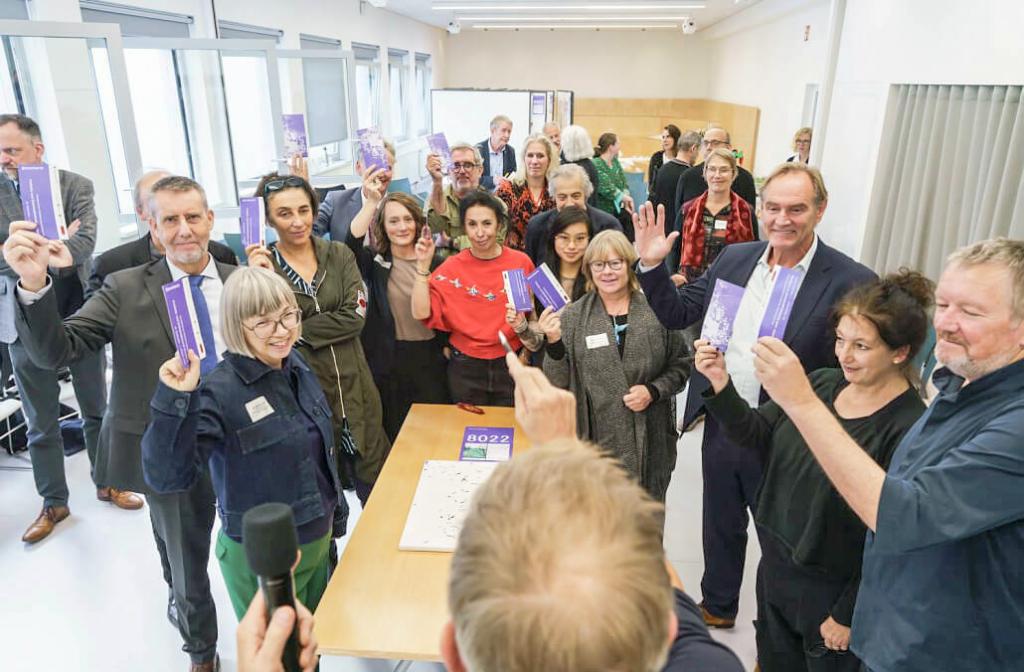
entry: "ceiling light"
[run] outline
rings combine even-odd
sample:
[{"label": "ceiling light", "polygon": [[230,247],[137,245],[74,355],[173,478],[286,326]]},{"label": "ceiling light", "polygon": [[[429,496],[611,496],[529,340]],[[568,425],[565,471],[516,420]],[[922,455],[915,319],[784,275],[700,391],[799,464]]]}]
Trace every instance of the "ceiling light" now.
[{"label": "ceiling light", "polygon": [[455,4],[451,5],[433,5],[432,10],[437,11],[547,11],[560,10],[597,11],[637,11],[660,10],[686,10],[705,9],[705,4],[654,4],[650,5],[628,4],[571,5],[535,5],[531,6],[519,5],[499,5],[495,4],[475,5],[468,5]]},{"label": "ceiling light", "polygon": [[615,29],[638,30],[659,29],[678,29],[678,25],[672,24],[575,24],[570,25],[562,24],[473,24],[473,29],[494,30],[531,30],[536,29],[540,30],[569,29],[606,30]]},{"label": "ceiling light", "polygon": [[585,20],[594,21],[667,21],[684,22],[691,19],[687,16],[620,16],[598,17],[587,15],[583,16],[540,16],[522,17],[518,16],[506,17],[472,17],[460,16],[459,19],[463,21],[579,21]]}]

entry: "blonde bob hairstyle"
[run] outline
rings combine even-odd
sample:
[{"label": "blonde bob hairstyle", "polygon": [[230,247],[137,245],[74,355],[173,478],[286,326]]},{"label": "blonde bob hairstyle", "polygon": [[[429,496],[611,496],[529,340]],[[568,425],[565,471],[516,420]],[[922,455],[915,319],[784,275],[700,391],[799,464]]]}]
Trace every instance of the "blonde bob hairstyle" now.
[{"label": "blonde bob hairstyle", "polygon": [[221,301],[221,331],[227,351],[255,359],[255,355],[249,347],[245,337],[246,330],[242,321],[274,313],[284,307],[298,308],[292,289],[284,279],[271,270],[250,266],[237,268],[224,283]]},{"label": "blonde bob hairstyle", "polygon": [[549,160],[548,168],[545,176],[547,179],[559,165],[560,161],[559,154],[550,140],[542,134],[534,133],[527,137],[522,146],[519,158],[519,165],[515,174],[513,181],[521,184],[526,182],[526,155],[530,146],[534,144],[542,144]]},{"label": "blonde bob hairstyle", "polygon": [[640,672],[659,671],[667,658],[673,600],[662,544],[663,507],[652,500],[610,455],[602,455],[597,447],[574,438],[547,443],[498,466],[473,497],[452,560],[447,596],[459,654],[468,670],[512,672],[605,672],[609,670]]},{"label": "blonde bob hairstyle", "polygon": [[586,279],[586,288],[587,292],[596,290],[590,266],[591,262],[619,258],[625,260],[628,277],[628,285],[632,293],[640,290],[640,285],[634,267],[638,257],[634,247],[622,232],[615,230],[606,230],[597,234],[590,242],[584,254],[582,262],[582,270]]},{"label": "blonde bob hairstyle", "polygon": [[735,156],[731,150],[723,148],[716,148],[706,155],[703,163],[705,176],[708,165],[711,159],[718,158],[727,162],[731,169],[734,179],[738,172],[737,161]]}]

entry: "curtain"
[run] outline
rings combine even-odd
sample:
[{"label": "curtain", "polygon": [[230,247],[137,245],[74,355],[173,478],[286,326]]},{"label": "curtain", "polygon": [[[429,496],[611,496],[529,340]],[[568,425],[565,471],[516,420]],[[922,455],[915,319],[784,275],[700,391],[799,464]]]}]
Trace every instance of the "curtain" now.
[{"label": "curtain", "polygon": [[881,274],[905,266],[919,270],[936,280],[948,254],[965,245],[992,237],[1024,238],[1024,103],[1020,86],[894,85],[891,93],[868,216],[863,262]]}]

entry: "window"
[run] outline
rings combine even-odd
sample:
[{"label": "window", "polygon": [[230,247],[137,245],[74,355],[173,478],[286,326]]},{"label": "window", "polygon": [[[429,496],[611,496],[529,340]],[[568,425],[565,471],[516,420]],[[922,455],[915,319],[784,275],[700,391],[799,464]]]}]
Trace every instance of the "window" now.
[{"label": "window", "polygon": [[25,114],[26,110],[17,74],[12,45],[10,36],[0,36],[0,109]]},{"label": "window", "polygon": [[229,21],[217,21],[218,33],[218,37],[225,39],[261,39],[272,40],[278,44],[283,34],[282,30]]},{"label": "window", "polygon": [[357,107],[357,128],[379,127],[380,78],[379,48],[375,46],[353,43],[353,52],[355,56],[356,97]]},{"label": "window", "polygon": [[389,50],[388,66],[389,82],[389,131],[391,136],[396,139],[405,139],[408,135],[406,127],[407,71],[407,60],[408,52],[397,50]]},{"label": "window", "polygon": [[339,50],[341,47],[341,40],[325,37],[300,33],[300,49],[305,50]]},{"label": "window", "polygon": [[417,53],[415,57],[415,88],[414,115],[414,126],[417,135],[426,135],[430,133],[431,126],[430,111],[430,93],[432,86],[432,72],[430,64],[430,56]]},{"label": "window", "polygon": [[189,37],[190,27],[193,22],[193,16],[160,11],[143,9],[94,0],[81,0],[80,5],[83,22],[104,23],[114,23],[119,25],[122,36],[129,37],[158,37],[162,38]]}]

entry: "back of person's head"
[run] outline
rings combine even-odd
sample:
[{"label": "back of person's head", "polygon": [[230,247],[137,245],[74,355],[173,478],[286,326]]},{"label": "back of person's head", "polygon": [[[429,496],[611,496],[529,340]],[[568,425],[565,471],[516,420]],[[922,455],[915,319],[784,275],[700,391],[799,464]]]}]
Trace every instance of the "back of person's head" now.
[{"label": "back of person's head", "polygon": [[297,303],[293,292],[286,280],[273,271],[264,268],[252,266],[243,266],[232,272],[224,283],[221,299],[221,331],[227,351],[253,358],[255,357],[246,340],[243,321],[275,312],[286,306],[296,307]]},{"label": "back of person's head", "polygon": [[449,601],[460,658],[469,672],[652,672],[661,668],[666,658],[672,618],[672,592],[665,566],[662,542],[663,507],[651,500],[614,460],[577,439],[535,448],[498,467],[473,498],[452,562],[449,586]]},{"label": "back of person's head", "polygon": [[499,232],[507,229],[508,221],[504,206],[502,201],[491,193],[484,190],[474,190],[461,199],[459,205],[459,217],[461,222],[466,222],[466,214],[469,209],[475,207],[483,207],[491,209],[494,213],[498,226]]},{"label": "back of person's head", "polygon": [[803,174],[810,180],[814,193],[814,205],[819,208],[823,207],[828,201],[828,193],[821,172],[813,166],[797,162],[787,162],[778,165],[765,179],[761,187],[760,193],[764,194],[771,182],[783,176],[795,174]]},{"label": "back of person's head", "polygon": [[315,214],[319,205],[319,199],[317,193],[310,183],[301,177],[293,175],[282,176],[275,172],[263,175],[257,185],[253,195],[264,198],[264,205],[269,220],[271,211],[270,202],[274,195],[280,192],[291,189],[299,189],[304,192],[309,200],[310,206]]},{"label": "back of person's head", "polygon": [[554,198],[556,192],[560,185],[566,182],[570,182],[581,186],[586,199],[589,199],[594,190],[594,186],[591,182],[589,177],[584,169],[576,164],[568,163],[559,165],[549,173],[549,194]]},{"label": "back of person's head", "polygon": [[920,384],[918,373],[912,369],[912,362],[920,350],[928,332],[929,320],[928,309],[933,305],[935,284],[919,272],[901,268],[898,272],[889,274],[878,280],[857,286],[848,291],[835,305],[831,313],[831,321],[833,330],[844,316],[865,318],[877,329],[880,339],[892,350],[908,347],[907,357],[900,363],[900,369],[910,382],[916,386]]},{"label": "back of person's head", "polygon": [[42,142],[41,130],[37,122],[33,119],[25,115],[13,113],[0,114],[0,127],[10,124],[14,124],[17,128],[34,142]]},{"label": "back of person's head", "polygon": [[194,191],[201,195],[204,211],[209,209],[207,197],[205,190],[199,183],[189,177],[177,175],[170,175],[160,179],[153,184],[150,190],[149,196],[148,209],[151,215],[157,216],[156,203],[156,196],[160,193],[171,193],[182,194]]},{"label": "back of person's head", "polygon": [[562,153],[565,157],[566,161],[577,161],[590,158],[594,155],[594,149],[593,144],[588,132],[584,127],[577,125],[570,125],[561,130]]},{"label": "back of person's head", "polygon": [[701,134],[696,131],[690,130],[681,135],[677,144],[677,152],[690,152],[700,145],[701,139]]},{"label": "back of person's head", "polygon": [[385,255],[390,254],[390,240],[386,231],[386,224],[388,216],[388,204],[396,204],[402,206],[412,217],[416,227],[416,238],[420,237],[419,233],[426,222],[425,216],[420,202],[413,196],[400,192],[393,192],[388,194],[382,199],[375,212],[372,224],[375,247],[380,254]]},{"label": "back of person's head", "polygon": [[618,139],[615,133],[608,132],[601,135],[598,140],[598,143],[595,149],[595,156],[599,156],[609,149],[609,148],[617,143]]},{"label": "back of person's head", "polygon": [[955,251],[947,259],[947,268],[955,265],[967,267],[994,264],[1003,266],[1009,271],[1011,278],[1011,296],[1013,317],[1024,320],[1024,241],[1000,237],[978,242]]}]

